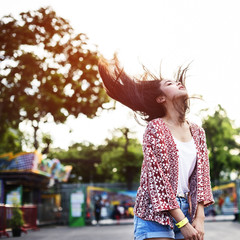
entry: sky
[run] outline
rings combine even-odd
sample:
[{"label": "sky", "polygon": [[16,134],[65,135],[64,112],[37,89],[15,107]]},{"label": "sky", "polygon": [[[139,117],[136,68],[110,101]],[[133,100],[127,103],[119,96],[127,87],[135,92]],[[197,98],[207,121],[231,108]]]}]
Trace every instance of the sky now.
[{"label": "sky", "polygon": [[[239,104],[240,100],[239,66],[240,62],[240,16],[239,12],[240,2],[236,0],[113,0],[70,0],[66,1],[60,0],[10,0],[1,2],[0,17],[11,13],[15,15],[23,11],[35,10],[41,7],[51,6],[58,15],[67,19],[76,31],[87,34],[91,43],[98,45],[98,50],[107,58],[111,58],[117,50],[121,62],[127,72],[132,75],[141,73],[141,64],[145,65],[154,72],[158,73],[161,63],[162,75],[167,78],[172,78],[178,66],[187,64],[191,62],[190,69],[188,73],[187,86],[190,95],[195,94],[202,95],[205,101],[194,101],[191,106],[190,119],[195,122],[201,124],[200,109],[209,108],[213,111],[219,103],[226,110],[230,119],[234,120],[236,126],[240,126]],[[70,144],[74,142],[89,141],[95,144],[101,144],[106,137],[110,137],[113,129],[126,126],[136,133],[136,137],[141,141],[144,130],[144,126],[139,126],[133,118],[132,113],[125,107],[118,104],[116,112],[101,112],[99,117],[90,120],[83,116],[76,119],[70,118],[67,124],[57,126],[50,124],[44,126],[43,131],[52,135],[54,140],[53,146],[65,148]]]}]

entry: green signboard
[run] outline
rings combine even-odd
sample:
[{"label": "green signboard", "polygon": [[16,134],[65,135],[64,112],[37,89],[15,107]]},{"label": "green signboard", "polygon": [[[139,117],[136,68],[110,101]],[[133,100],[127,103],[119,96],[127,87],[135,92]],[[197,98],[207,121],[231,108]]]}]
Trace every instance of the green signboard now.
[{"label": "green signboard", "polygon": [[69,222],[69,226],[74,227],[85,226],[85,195],[83,189],[81,189],[73,193],[71,193],[70,198],[70,207]]}]

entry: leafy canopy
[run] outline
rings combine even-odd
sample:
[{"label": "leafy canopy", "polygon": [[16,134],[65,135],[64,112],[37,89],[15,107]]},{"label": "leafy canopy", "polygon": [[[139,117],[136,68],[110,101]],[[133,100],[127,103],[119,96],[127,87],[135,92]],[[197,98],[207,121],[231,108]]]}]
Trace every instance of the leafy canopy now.
[{"label": "leafy canopy", "polygon": [[116,137],[117,131],[115,131],[115,135],[112,139],[108,139],[106,145],[101,147],[105,150],[101,156],[101,162],[98,166],[97,169],[100,174],[105,174],[106,181],[117,182],[126,182],[129,190],[132,188],[132,183],[139,181],[140,175],[141,166],[143,157],[142,151],[142,147],[138,140],[130,137],[130,130],[127,128],[118,129],[121,133],[120,137]]},{"label": "leafy canopy", "polygon": [[140,173],[143,155],[142,154],[142,149],[141,145],[136,138],[130,137],[129,129],[125,128],[123,129],[119,129],[114,132],[112,139],[106,139],[105,143],[99,146],[95,146],[89,143],[78,143],[74,144],[66,151],[59,149],[52,149],[48,155],[49,158],[59,158],[63,164],[69,164],[73,166],[70,182],[78,182],[80,177],[81,181],[85,183],[92,182],[126,182],[130,190],[132,186],[132,183],[136,181],[138,182],[140,177]]},{"label": "leafy canopy", "polygon": [[239,150],[240,147],[238,142],[236,141],[236,137],[239,133],[239,129],[233,128],[233,122],[228,118],[225,110],[219,105],[212,116],[209,115],[206,119],[203,120],[203,128],[205,129],[208,149],[209,149],[209,156],[211,172],[211,178],[213,183],[218,184],[219,181],[224,179],[224,176],[229,178],[224,180],[229,180],[231,171],[239,169],[240,165],[240,161]]},{"label": "leafy canopy", "polygon": [[49,116],[52,116],[55,122],[64,122],[69,115],[77,116],[81,113],[91,118],[95,116],[98,109],[103,108],[103,104],[109,100],[102,87],[99,77],[97,67],[98,56],[97,47],[90,44],[88,37],[82,33],[76,33],[67,20],[58,16],[50,7],[32,11],[24,12],[15,18],[11,15],[3,17],[0,21],[0,57],[1,61],[0,66],[0,132],[5,131],[9,126],[13,127],[17,127],[19,123],[25,120],[30,120],[36,128],[40,120],[47,120]]}]

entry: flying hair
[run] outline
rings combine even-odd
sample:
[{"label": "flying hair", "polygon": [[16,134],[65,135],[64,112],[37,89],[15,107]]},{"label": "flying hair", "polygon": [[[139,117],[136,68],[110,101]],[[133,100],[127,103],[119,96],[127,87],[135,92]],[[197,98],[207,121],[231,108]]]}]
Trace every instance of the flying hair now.
[{"label": "flying hair", "polygon": [[[115,54],[113,59],[109,61],[102,57],[100,57],[98,65],[99,72],[102,79],[104,88],[105,88],[106,92],[110,97],[128,107],[141,116],[141,118],[148,122],[156,118],[163,117],[166,115],[166,109],[164,105],[156,101],[156,98],[161,95],[164,95],[160,88],[161,82],[163,80],[162,76],[158,77],[152,73],[143,65],[144,74],[139,78],[129,76],[120,65],[118,58]],[[179,68],[176,75],[176,81],[181,83],[185,86],[186,73],[188,69],[188,65],[186,68]],[[184,102],[183,106],[176,105],[177,110],[181,112],[181,118],[185,118],[185,113],[188,107],[187,98]]]}]

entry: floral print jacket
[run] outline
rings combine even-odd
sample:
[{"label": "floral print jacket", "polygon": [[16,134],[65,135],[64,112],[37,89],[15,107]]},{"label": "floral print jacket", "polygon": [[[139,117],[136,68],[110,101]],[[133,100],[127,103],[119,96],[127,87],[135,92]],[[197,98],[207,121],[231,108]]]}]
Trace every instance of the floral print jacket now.
[{"label": "floral print jacket", "polygon": [[[172,135],[169,129],[162,119],[158,118],[149,122],[144,135],[143,142],[143,147],[144,159],[142,165],[140,183],[137,194],[134,210],[135,215],[145,220],[155,221],[164,225],[170,225],[173,229],[173,220],[168,210],[179,208],[176,198],[178,183],[178,151]],[[211,188],[209,169],[209,164],[205,133],[204,129],[193,123],[189,123],[192,136],[196,145],[197,153],[197,159],[195,168],[189,180],[189,187],[190,191],[189,198],[191,219],[194,219],[198,202],[204,202],[204,207],[214,203]]]}]

